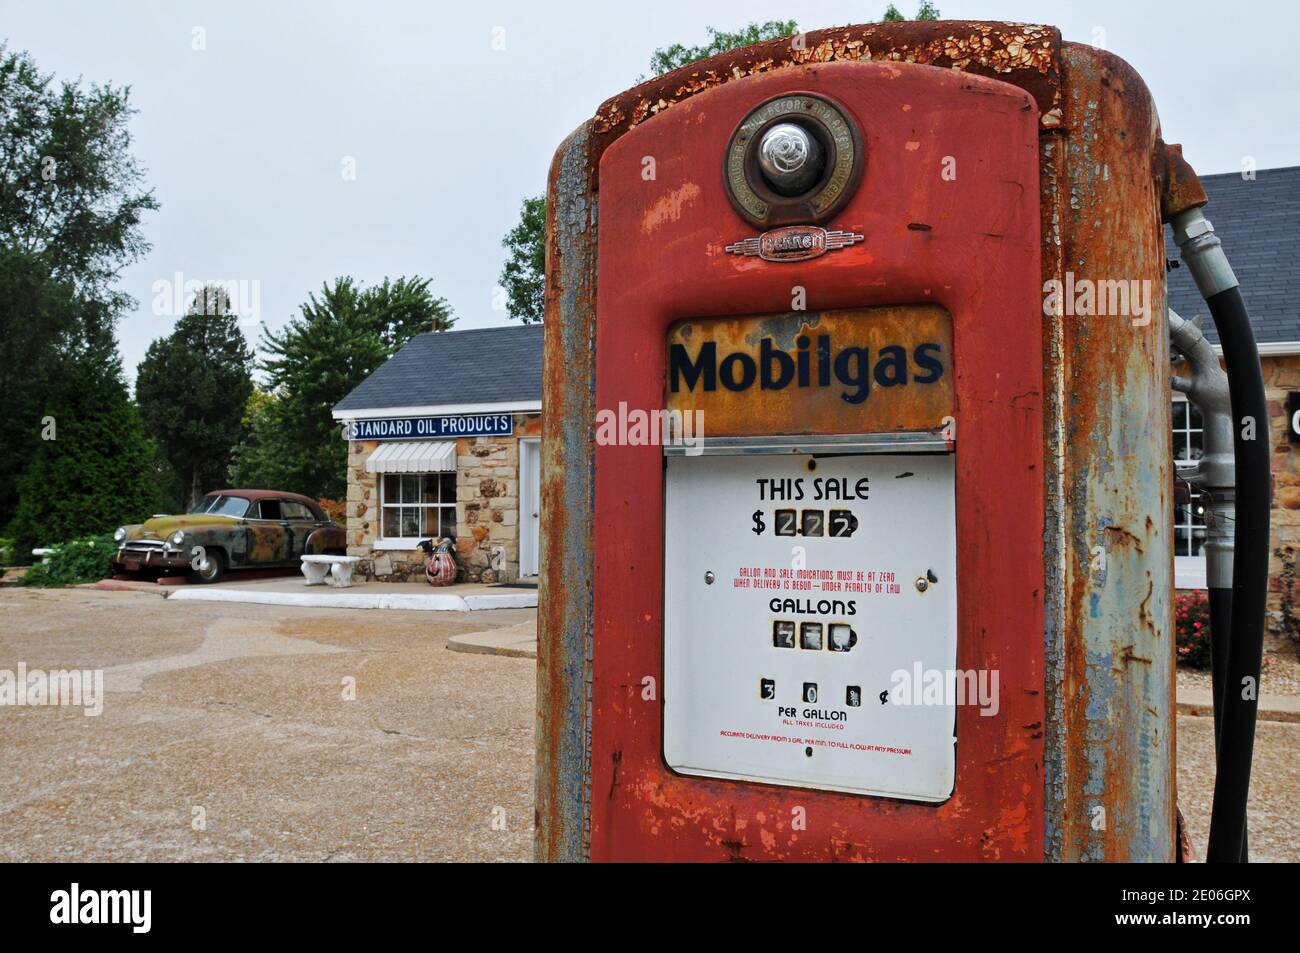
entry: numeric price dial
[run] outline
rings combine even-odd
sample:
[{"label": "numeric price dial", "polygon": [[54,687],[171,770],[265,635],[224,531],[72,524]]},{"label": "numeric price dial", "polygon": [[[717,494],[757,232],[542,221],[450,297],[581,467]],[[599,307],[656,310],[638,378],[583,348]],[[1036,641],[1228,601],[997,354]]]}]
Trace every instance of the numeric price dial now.
[{"label": "numeric price dial", "polygon": [[[832,509],[828,512],[821,509],[778,509],[773,511],[771,527],[774,536],[789,536],[847,538],[852,537],[859,527],[859,521],[851,511],[846,509]],[[751,531],[756,535],[763,535],[769,527],[766,513],[761,509],[756,509],[751,516]]]}]

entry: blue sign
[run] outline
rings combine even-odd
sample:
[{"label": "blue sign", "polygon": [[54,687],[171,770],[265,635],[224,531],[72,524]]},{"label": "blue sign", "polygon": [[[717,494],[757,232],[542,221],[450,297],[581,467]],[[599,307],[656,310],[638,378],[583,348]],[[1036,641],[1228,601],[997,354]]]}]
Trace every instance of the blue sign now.
[{"label": "blue sign", "polygon": [[474,414],[432,417],[402,417],[367,419],[350,421],[347,430],[347,440],[389,440],[450,439],[475,436],[509,436],[513,434],[513,415],[508,413],[498,414]]}]

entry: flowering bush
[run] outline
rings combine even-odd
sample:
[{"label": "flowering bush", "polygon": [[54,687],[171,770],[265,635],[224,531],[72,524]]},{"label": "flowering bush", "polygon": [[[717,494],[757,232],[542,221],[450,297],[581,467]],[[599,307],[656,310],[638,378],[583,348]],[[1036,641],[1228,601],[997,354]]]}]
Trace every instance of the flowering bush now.
[{"label": "flowering bush", "polygon": [[116,548],[112,536],[103,535],[82,538],[52,547],[53,551],[45,562],[37,563],[21,578],[20,583],[25,586],[52,587],[72,585],[97,581],[110,575],[112,571],[111,561]]},{"label": "flowering bush", "polygon": [[317,501],[325,515],[333,521],[342,525],[346,525],[346,504],[344,501],[327,498],[322,498]]},{"label": "flowering bush", "polygon": [[1179,663],[1198,669],[1208,669],[1211,665],[1210,623],[1208,595],[1204,590],[1194,590],[1189,593],[1176,595],[1175,609],[1176,643]]}]

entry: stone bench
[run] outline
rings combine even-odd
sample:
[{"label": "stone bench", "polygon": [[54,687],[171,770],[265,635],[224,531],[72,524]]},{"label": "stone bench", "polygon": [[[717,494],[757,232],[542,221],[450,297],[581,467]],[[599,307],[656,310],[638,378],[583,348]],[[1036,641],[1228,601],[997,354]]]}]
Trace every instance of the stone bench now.
[{"label": "stone bench", "polygon": [[348,588],[352,586],[352,575],[355,564],[361,561],[361,557],[332,555],[303,555],[301,569],[309,585],[327,584],[337,588]]}]

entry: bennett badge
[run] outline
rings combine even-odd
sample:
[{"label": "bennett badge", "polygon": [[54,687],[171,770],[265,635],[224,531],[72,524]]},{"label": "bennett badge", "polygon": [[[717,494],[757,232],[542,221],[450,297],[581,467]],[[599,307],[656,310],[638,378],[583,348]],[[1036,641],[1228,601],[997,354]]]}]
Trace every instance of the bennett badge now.
[{"label": "bennett badge", "polygon": [[745,256],[757,256],[767,261],[776,262],[803,261],[819,257],[829,251],[845,247],[864,240],[863,234],[839,230],[829,230],[816,226],[790,226],[780,228],[725,246],[725,252]]}]

